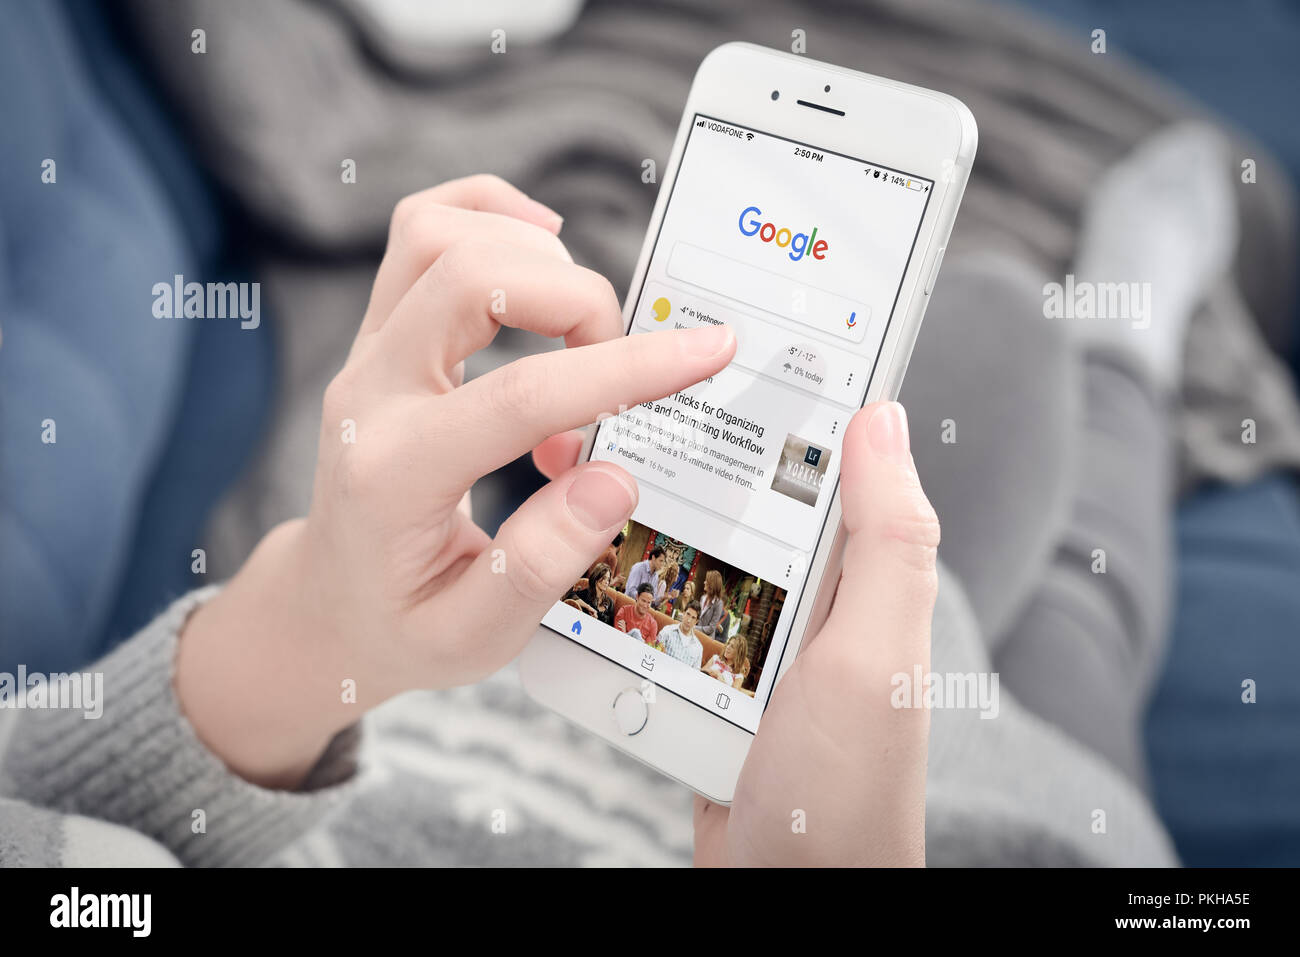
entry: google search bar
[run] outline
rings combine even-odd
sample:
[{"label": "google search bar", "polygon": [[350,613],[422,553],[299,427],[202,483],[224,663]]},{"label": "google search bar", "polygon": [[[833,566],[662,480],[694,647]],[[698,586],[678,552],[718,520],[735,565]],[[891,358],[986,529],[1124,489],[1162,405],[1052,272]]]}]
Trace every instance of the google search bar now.
[{"label": "google search bar", "polygon": [[816,287],[797,282],[787,277],[679,240],[674,246],[667,267],[668,276],[679,281],[833,335],[855,342],[863,341],[870,318],[870,307]]}]

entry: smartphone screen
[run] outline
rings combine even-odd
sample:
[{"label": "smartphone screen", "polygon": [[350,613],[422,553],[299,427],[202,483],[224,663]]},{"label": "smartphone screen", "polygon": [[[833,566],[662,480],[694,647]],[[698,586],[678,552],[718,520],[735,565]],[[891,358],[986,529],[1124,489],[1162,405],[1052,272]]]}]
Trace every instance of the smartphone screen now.
[{"label": "smartphone screen", "polygon": [[722,373],[674,395],[601,420],[590,458],[618,463],[638,480],[641,499],[620,543],[543,619],[546,626],[751,733],[755,731],[779,668],[800,602],[807,599],[809,566],[821,538],[838,477],[843,429],[867,395],[934,184],[923,176],[696,113],[632,316],[629,334],[718,323],[731,324],[738,338],[736,357]]}]

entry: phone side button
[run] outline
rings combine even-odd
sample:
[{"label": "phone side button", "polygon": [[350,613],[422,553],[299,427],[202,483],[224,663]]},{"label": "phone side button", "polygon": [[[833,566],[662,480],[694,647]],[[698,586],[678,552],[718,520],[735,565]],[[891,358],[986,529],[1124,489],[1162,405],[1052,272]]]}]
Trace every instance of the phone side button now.
[{"label": "phone side button", "polygon": [[648,722],[648,705],[638,688],[630,687],[617,694],[612,706],[612,713],[616,725],[624,735],[633,736],[642,731]]},{"label": "phone side button", "polygon": [[942,262],[946,250],[946,246],[939,248],[931,268],[924,290],[926,296],[930,295],[934,287]]}]

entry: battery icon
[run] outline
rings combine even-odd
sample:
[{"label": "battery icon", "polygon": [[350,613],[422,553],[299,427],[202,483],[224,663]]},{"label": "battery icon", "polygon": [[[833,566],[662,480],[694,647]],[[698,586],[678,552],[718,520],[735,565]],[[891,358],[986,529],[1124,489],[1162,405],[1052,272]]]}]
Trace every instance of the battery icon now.
[{"label": "battery icon", "polygon": [[923,182],[912,179],[908,179],[905,183],[906,188],[916,191],[922,191],[926,188]]}]

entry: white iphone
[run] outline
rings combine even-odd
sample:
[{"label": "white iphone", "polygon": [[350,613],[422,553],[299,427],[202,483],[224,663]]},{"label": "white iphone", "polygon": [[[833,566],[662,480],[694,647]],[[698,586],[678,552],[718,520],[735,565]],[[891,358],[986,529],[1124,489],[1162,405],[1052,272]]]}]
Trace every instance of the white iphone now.
[{"label": "white iphone", "polygon": [[626,304],[627,334],[727,322],[738,336],[736,357],[724,371],[678,394],[608,417],[591,428],[581,458],[616,462],[637,479],[640,503],[623,533],[567,597],[548,612],[520,660],[523,684],[535,699],[715,802],[730,804],[740,770],[775,684],[825,617],[840,574],[839,446],[849,417],[866,402],[896,397],[944,252],[976,150],[977,126],[969,109],[951,96],[748,44],[733,43],[710,52],[695,76]]}]

